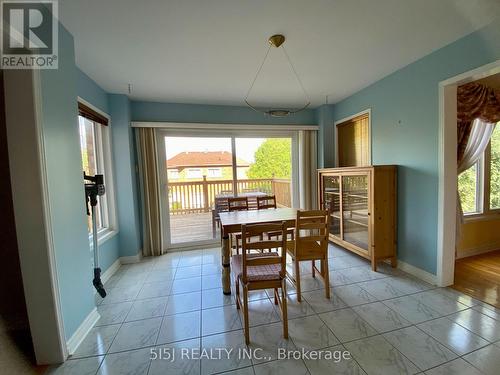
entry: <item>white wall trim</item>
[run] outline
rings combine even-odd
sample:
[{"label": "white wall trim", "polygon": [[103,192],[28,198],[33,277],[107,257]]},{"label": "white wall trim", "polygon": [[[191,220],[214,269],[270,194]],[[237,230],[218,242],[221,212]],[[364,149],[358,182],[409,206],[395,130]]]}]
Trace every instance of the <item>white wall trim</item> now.
[{"label": "white wall trim", "polygon": [[67,342],[67,346],[70,356],[74,353],[90,331],[95,325],[100,318],[99,312],[98,314],[97,309],[98,308],[94,308],[80,325],[75,332]]},{"label": "white wall trim", "polygon": [[119,257],[101,276],[101,280],[103,284],[107,282],[118,270],[121,266],[121,261]]},{"label": "white wall trim", "polygon": [[500,248],[500,241],[495,241],[494,243],[490,243],[478,246],[474,246],[470,248],[462,249],[459,252],[458,250],[457,259],[459,259],[465,258],[469,257],[486,253],[493,251],[499,250]]},{"label": "white wall trim", "polygon": [[456,92],[459,85],[495,74],[500,72],[500,59],[494,62],[447,79],[439,83],[439,153],[439,159],[438,163],[439,169],[438,216],[437,241],[437,285],[446,286],[453,284],[454,280],[455,253],[456,241],[456,196],[457,172],[456,151],[457,147],[456,132]]},{"label": "white wall trim", "polygon": [[230,130],[274,130],[272,131],[281,130],[319,130],[319,126],[314,124],[308,125],[284,124],[279,125],[275,124],[223,124],[211,123],[167,122],[131,122],[132,127],[160,128],[169,129],[179,129],[183,130],[192,129],[199,129]]},{"label": "white wall trim", "polygon": [[121,264],[128,264],[139,263],[142,259],[142,249],[141,249],[138,254],[131,256],[124,256],[119,258]]},{"label": "white wall trim", "polygon": [[338,143],[338,125],[353,119],[362,115],[368,114],[368,136],[369,140],[368,144],[369,150],[368,152],[369,156],[369,164],[372,165],[372,130],[371,132],[372,123],[371,108],[362,111],[344,118],[334,122],[334,139],[335,145],[334,166],[338,167],[339,158],[338,151],[339,150]]},{"label": "white wall trim", "polygon": [[430,273],[424,270],[402,261],[398,259],[397,266],[397,268],[403,271],[424,281],[433,285],[437,285],[437,279],[436,275]]}]

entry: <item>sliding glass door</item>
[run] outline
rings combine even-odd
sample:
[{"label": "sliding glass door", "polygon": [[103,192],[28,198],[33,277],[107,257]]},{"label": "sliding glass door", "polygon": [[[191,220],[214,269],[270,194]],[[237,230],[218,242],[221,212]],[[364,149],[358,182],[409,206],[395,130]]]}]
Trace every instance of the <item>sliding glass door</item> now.
[{"label": "sliding glass door", "polygon": [[268,137],[264,138],[238,137],[235,139],[236,163],[238,167],[237,180],[237,184],[238,194],[253,192],[263,192],[271,195],[275,195],[277,199],[277,205],[281,207],[292,207],[292,137]]},{"label": "sliding glass door", "polygon": [[297,151],[297,138],[295,132],[279,132],[256,134],[246,131],[233,131],[229,132],[211,131],[202,132],[197,131],[158,130],[159,148],[158,152],[162,195],[162,212],[164,236],[167,248],[176,248],[218,244],[220,237],[220,230],[216,216],[216,202],[220,197],[247,196],[251,207],[255,209],[256,197],[260,195],[276,195],[278,207],[296,207],[298,200],[296,185],[297,167],[294,162],[297,158],[293,156]]}]

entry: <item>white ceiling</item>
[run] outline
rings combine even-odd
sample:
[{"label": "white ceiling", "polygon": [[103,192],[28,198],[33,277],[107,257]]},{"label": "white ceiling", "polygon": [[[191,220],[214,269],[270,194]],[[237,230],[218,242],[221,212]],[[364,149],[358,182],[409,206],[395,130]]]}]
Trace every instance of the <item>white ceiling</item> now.
[{"label": "white ceiling", "polygon": [[[75,37],[77,65],[108,92],[127,93],[128,83],[132,85],[131,99],[186,103],[241,105],[252,80],[268,46],[267,39],[271,34],[282,33],[288,37],[285,46],[314,106],[323,104],[327,94],[331,104],[345,97],[433,51],[462,37],[491,22],[500,15],[500,0],[240,0],[60,0],[59,10],[61,21]],[[302,102],[301,92],[280,50],[272,50],[269,59],[251,95],[252,103],[295,106]]]}]

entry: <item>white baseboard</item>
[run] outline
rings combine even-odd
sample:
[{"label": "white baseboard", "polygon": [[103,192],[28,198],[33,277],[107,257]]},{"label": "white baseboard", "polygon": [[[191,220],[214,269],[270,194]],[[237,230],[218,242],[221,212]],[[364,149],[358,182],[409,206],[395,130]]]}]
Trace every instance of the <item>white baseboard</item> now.
[{"label": "white baseboard", "polygon": [[69,354],[72,355],[76,351],[78,347],[85,338],[89,332],[94,326],[100,318],[99,312],[98,314],[97,309],[98,308],[94,308],[82,323],[71,337],[66,343]]},{"label": "white baseboard", "polygon": [[140,262],[142,259],[142,251],[139,252],[139,253],[133,256],[128,256],[120,257],[119,259],[121,264],[131,264]]},{"label": "white baseboard", "polygon": [[107,282],[120,267],[121,266],[121,262],[120,259],[117,259],[101,276],[101,280],[103,284]]},{"label": "white baseboard", "polygon": [[437,276],[419,268],[402,261],[398,259],[397,264],[397,268],[403,271],[424,281],[433,285],[437,285]]},{"label": "white baseboard", "polygon": [[500,249],[500,242],[494,242],[496,243],[492,243],[467,249],[464,249],[458,252],[457,257],[457,259],[460,259],[468,257],[482,254],[486,253]]}]

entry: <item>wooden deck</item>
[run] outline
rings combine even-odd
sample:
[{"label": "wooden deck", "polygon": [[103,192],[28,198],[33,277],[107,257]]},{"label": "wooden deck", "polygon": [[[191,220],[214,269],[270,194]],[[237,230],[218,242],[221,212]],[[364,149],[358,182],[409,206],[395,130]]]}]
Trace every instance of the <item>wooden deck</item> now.
[{"label": "wooden deck", "polygon": [[[172,243],[185,243],[190,242],[205,241],[214,239],[212,229],[212,214],[210,213],[201,213],[187,214],[171,215],[170,217],[171,233],[172,237],[171,239]],[[220,238],[220,232],[217,228],[216,234],[216,238]]]}]

